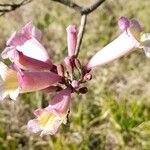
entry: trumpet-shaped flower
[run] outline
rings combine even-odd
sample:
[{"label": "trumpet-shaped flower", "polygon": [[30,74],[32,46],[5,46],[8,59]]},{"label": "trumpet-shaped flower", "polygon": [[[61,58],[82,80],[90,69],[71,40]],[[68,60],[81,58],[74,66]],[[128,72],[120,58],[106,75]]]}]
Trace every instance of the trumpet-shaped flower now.
[{"label": "trumpet-shaped flower", "polygon": [[10,98],[15,100],[20,92],[21,93],[22,93],[35,91],[44,89],[62,80],[62,78],[56,74],[51,72],[22,72],[20,69],[20,71],[9,68],[4,64],[1,61],[0,64],[0,71],[1,69],[0,76],[0,100],[2,100],[8,95],[10,95]]},{"label": "trumpet-shaped flower", "polygon": [[[29,22],[29,23],[25,25],[19,33],[15,32],[12,35],[7,42],[7,46],[4,51],[3,51],[1,55],[3,59],[10,58],[12,60],[13,60],[16,50],[23,53],[23,55],[29,58],[30,58],[30,60],[27,65],[31,62],[32,65],[32,59],[31,61],[32,57],[34,62],[36,60],[44,62],[48,64],[50,69],[52,68],[52,64],[47,51],[40,43],[39,41],[41,38],[41,34],[39,30],[33,26],[31,22]],[[22,64],[25,66],[26,66],[26,63]]]},{"label": "trumpet-shaped flower", "polygon": [[41,131],[41,136],[44,135],[50,134],[51,135],[55,134],[57,132],[58,128],[61,124],[66,122],[66,118],[69,108],[71,92],[71,90],[70,88],[66,88],[58,93],[51,101],[49,106],[43,109],[39,109],[35,110],[34,114],[38,117],[37,118],[29,121],[28,124],[28,130],[31,132],[36,133]]},{"label": "trumpet-shaped flower", "polygon": [[69,25],[66,30],[67,30],[67,34],[68,48],[68,56],[70,57],[74,56],[76,48],[77,40],[77,29],[75,25]]},{"label": "trumpet-shaped flower", "polygon": [[143,48],[147,54],[148,56],[150,53],[150,36],[146,35],[147,34],[142,34],[142,29],[140,25],[137,20],[133,19],[129,20],[126,18],[125,17],[121,17],[118,23],[123,33],[120,35],[113,41],[107,45],[99,51],[92,57],[84,69],[89,70],[94,67],[103,65],[108,63],[130,52],[138,48]]}]

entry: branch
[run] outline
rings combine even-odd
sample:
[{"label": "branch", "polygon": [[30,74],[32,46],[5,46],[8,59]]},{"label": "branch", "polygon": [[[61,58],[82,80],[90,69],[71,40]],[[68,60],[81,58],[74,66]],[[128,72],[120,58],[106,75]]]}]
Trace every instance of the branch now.
[{"label": "branch", "polygon": [[81,20],[80,26],[78,34],[77,43],[75,55],[77,57],[79,53],[80,48],[82,41],[85,29],[86,25],[87,15],[82,15]]},{"label": "branch", "polygon": [[0,16],[1,16],[9,12],[16,10],[16,9],[21,7],[22,6],[27,4],[31,2],[33,0],[23,0],[23,1],[17,4],[0,4]]},{"label": "branch", "polygon": [[87,14],[85,15],[89,14],[99,7],[105,0],[96,0],[95,2],[82,10],[82,14]]},{"label": "branch", "polygon": [[85,15],[83,14],[88,15],[89,14],[99,7],[105,0],[97,0],[92,4],[87,7],[83,8],[85,7],[80,6],[76,3],[70,0],[50,0],[52,1],[60,3],[64,5],[73,9],[82,15]]},{"label": "branch", "polygon": [[52,1],[60,3],[64,5],[73,9],[81,14],[83,8],[77,4],[70,0],[50,0]]}]

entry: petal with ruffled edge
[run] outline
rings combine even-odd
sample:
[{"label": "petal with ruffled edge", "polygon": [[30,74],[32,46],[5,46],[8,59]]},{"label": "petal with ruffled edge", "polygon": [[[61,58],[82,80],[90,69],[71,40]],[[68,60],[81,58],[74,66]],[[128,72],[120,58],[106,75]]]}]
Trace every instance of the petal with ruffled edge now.
[{"label": "petal with ruffled edge", "polygon": [[35,27],[33,26],[31,22],[27,24],[22,28],[21,32],[14,32],[7,42],[7,48],[2,52],[1,56],[4,58],[10,58],[6,55],[12,52],[15,52],[12,50],[17,50],[21,52],[26,56],[37,60],[45,62],[51,65],[52,67],[52,63],[49,57],[47,50],[43,47],[41,43],[39,42],[41,38],[41,34],[39,30]]},{"label": "petal with ruffled edge", "polygon": [[25,34],[29,37],[33,37],[37,39],[39,41],[41,41],[42,33],[39,29],[34,26],[33,26],[32,22],[28,22],[22,29],[21,31],[23,35],[24,34]]},{"label": "petal with ruffled edge", "polygon": [[7,67],[4,63],[0,62],[0,71],[1,69],[0,74],[0,99],[2,100],[7,96],[9,95],[11,99],[16,100],[16,99],[19,94],[18,80],[17,76],[17,72]]},{"label": "petal with ruffled edge", "polygon": [[27,129],[31,132],[33,133],[37,133],[42,130],[40,128],[39,126],[38,121],[37,119],[32,119],[34,120],[30,120],[27,125]]},{"label": "petal with ruffled edge", "polygon": [[4,92],[3,80],[0,75],[0,101],[4,100],[4,99],[6,96]]},{"label": "petal with ruffled edge", "polygon": [[141,37],[141,48],[143,48],[147,57],[150,57],[150,33],[145,33],[147,34],[142,34]]},{"label": "petal with ruffled edge", "polygon": [[26,41],[30,39],[30,37],[28,37],[20,33],[14,32],[8,40],[6,44],[8,46],[14,46],[23,45]]}]

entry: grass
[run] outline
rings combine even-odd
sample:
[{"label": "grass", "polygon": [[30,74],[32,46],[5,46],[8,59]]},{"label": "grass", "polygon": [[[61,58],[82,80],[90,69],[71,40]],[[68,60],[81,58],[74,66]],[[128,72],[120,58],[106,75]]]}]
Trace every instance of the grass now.
[{"label": "grass", "polygon": [[[29,133],[26,128],[26,123],[33,117],[33,110],[39,107],[44,107],[52,95],[45,95],[39,92],[24,94],[15,102],[8,100],[1,102],[0,107],[0,150],[47,150],[51,149],[62,150],[132,150],[150,150],[150,77],[149,79],[150,71],[150,60],[145,56],[143,51],[139,50],[101,68],[98,68],[93,71],[93,80],[88,83],[89,91],[87,95],[73,95],[71,108],[70,121],[67,125],[63,125],[55,136],[40,137]],[[56,63],[62,62],[67,53],[66,46],[66,32],[65,28],[70,24],[74,23],[79,25],[80,21],[80,16],[70,9],[58,4],[45,0],[46,1],[38,0],[14,12],[6,14],[6,15],[0,18],[0,48],[4,49],[5,42],[14,30],[18,29],[26,23],[31,20],[43,31],[43,44],[48,48],[50,55]],[[82,62],[86,63],[91,56],[99,49],[114,39],[119,34],[119,30],[117,26],[117,20],[120,16],[125,15],[131,18],[133,17],[138,19],[145,28],[145,33],[150,31],[149,21],[150,23],[149,0],[140,1],[128,0],[107,0],[105,4],[100,8],[99,8],[88,17],[86,31],[81,48],[81,51],[79,56]],[[90,0],[84,0],[81,4],[87,4]],[[5,2],[5,0],[0,1]]]}]

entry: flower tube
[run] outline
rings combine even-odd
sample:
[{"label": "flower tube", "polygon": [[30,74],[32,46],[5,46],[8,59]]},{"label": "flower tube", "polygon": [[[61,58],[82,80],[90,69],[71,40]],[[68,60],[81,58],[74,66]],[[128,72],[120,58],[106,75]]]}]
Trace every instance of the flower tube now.
[{"label": "flower tube", "polygon": [[18,74],[19,85],[20,89],[20,93],[32,92],[35,91],[44,89],[58,82],[61,82],[62,81],[62,77],[61,77],[56,74],[52,72],[23,72],[23,74]]},{"label": "flower tube", "polygon": [[120,27],[123,32],[113,41],[100,50],[93,56],[85,67],[86,70],[90,70],[92,68],[106,64],[132,51],[138,48],[142,48],[148,51],[150,46],[150,44],[147,44],[146,45],[146,41],[148,41],[147,43],[150,43],[150,38],[148,37],[147,36],[145,40],[144,37],[141,41],[141,35],[145,35],[143,34],[142,33],[142,29],[139,23],[135,19],[127,20],[127,18],[123,17],[121,17],[118,23]]},{"label": "flower tube", "polygon": [[4,63],[0,62],[0,96],[0,100],[3,100],[6,96],[10,95],[10,98],[14,100],[16,99],[19,93],[31,92],[44,89],[62,80],[62,77],[61,77],[54,73],[50,72],[24,72],[10,68],[7,67]]}]

